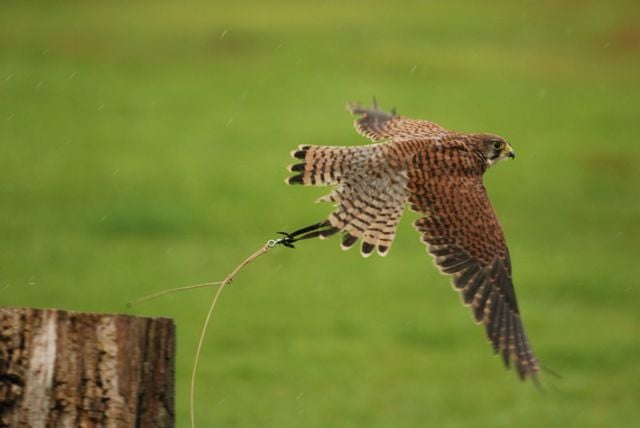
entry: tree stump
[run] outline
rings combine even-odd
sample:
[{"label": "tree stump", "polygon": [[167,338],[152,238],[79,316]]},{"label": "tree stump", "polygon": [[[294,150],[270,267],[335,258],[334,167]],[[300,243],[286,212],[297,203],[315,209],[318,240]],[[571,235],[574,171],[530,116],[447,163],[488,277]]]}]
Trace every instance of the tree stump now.
[{"label": "tree stump", "polygon": [[173,321],[167,318],[146,318],[131,316],[72,312],[50,309],[12,308],[0,307],[0,427],[174,427],[174,377],[175,327]]}]

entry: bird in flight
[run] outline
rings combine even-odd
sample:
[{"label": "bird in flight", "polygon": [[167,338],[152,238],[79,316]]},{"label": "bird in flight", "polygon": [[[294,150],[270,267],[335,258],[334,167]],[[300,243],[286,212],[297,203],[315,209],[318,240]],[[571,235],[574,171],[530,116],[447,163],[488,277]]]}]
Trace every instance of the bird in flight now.
[{"label": "bird in flight", "polygon": [[413,223],[439,271],[451,277],[453,286],[460,294],[464,305],[471,307],[476,323],[484,325],[486,335],[496,353],[501,355],[507,368],[513,363],[521,379],[531,378],[536,382],[540,367],[525,333],[513,286],[511,262],[503,232],[482,180],[485,171],[502,160],[515,158],[515,152],[503,138],[492,134],[465,134],[448,130],[430,121],[412,119],[379,110],[375,101],[372,109],[348,104],[348,108],[356,118],[354,125],[358,133],[372,140],[372,144],[351,147],[302,145],[291,153],[299,162],[288,168],[294,174],[285,180],[292,185],[334,186],[332,192],[318,200],[334,203],[336,208],[326,220],[302,230],[309,237],[325,238],[340,232],[342,236],[341,248],[348,249],[360,241],[360,253],[367,258],[375,251],[382,256],[388,254],[406,204],[422,216]]}]

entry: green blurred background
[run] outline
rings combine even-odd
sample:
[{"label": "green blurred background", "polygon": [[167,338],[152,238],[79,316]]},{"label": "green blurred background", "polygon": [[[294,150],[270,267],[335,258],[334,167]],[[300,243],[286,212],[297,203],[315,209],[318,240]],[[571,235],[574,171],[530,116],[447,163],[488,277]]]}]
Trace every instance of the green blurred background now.
[{"label": "green blurred background", "polygon": [[640,300],[638,290],[640,243],[640,146],[636,138],[640,115],[640,3],[633,1],[374,2],[370,1],[267,2],[242,0],[233,2],[1,2],[0,11],[0,304],[175,317],[178,327],[177,426],[188,424],[188,382],[198,335],[213,291],[205,289],[165,298],[127,309],[126,301],[164,288],[219,279],[279,230],[291,230],[323,219],[332,207],[312,203],[328,189],[285,186],[290,151],[299,144],[357,145],[366,141],[355,133],[344,105],[349,100],[369,102],[374,94],[385,108],[396,106],[402,115],[430,119],[456,131],[490,131],[508,138],[519,155],[516,161],[503,163],[486,174],[486,183],[510,243],[516,286],[529,337],[542,362],[564,376],[560,379],[542,374],[543,393],[504,370],[444,277],[438,275],[410,223],[416,215],[407,212],[389,257],[362,259],[357,251],[341,252],[337,240],[304,242],[295,250],[278,248],[246,269],[223,294],[204,347],[197,387],[197,418],[201,427],[282,427],[635,426],[640,418]]}]

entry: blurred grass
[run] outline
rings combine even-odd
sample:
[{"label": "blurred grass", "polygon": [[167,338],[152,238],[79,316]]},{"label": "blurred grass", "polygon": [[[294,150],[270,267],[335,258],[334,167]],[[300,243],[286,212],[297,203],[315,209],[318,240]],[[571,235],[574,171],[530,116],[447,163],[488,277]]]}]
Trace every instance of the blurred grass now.
[{"label": "blurred grass", "polygon": [[[291,230],[323,218],[331,208],[311,203],[326,189],[288,188],[283,184],[289,151],[299,144],[362,145],[343,107],[345,100],[369,101],[374,94],[386,108],[395,105],[402,114],[431,119],[458,131],[492,131],[508,138],[519,157],[487,173],[486,182],[510,243],[519,298],[531,341],[544,364],[564,375],[562,379],[544,376],[545,394],[504,371],[444,278],[436,272],[409,224],[414,215],[408,212],[389,257],[362,260],[356,251],[341,253],[336,240],[304,243],[295,251],[280,249],[255,262],[224,293],[204,350],[197,392],[199,426],[305,426],[309,427],[468,426],[633,426],[640,414],[638,256],[640,252],[640,147],[637,142],[640,57],[639,3],[635,2],[502,1],[430,3],[300,2],[18,2],[0,4],[0,304],[119,312],[130,299],[164,288],[222,278],[233,266],[279,230]],[[174,316],[178,324],[178,426],[186,426],[188,381],[196,339],[212,292],[202,290],[134,307],[134,314]]]}]

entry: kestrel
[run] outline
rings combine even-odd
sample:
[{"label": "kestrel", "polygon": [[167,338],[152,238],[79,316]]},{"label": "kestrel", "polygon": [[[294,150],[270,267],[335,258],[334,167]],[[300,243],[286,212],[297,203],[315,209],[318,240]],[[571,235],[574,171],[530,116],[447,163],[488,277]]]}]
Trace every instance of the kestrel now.
[{"label": "kestrel", "polygon": [[525,333],[513,285],[510,257],[501,226],[488,197],[482,178],[487,169],[504,159],[516,157],[512,148],[503,138],[492,134],[464,134],[451,131],[429,121],[412,119],[379,110],[375,102],[372,109],[349,104],[350,112],[356,116],[355,127],[358,133],[372,140],[372,144],[350,147],[302,145],[291,154],[301,162],[288,167],[294,175],[285,180],[290,184],[334,186],[334,191],[318,200],[334,203],[336,208],[325,221],[304,229],[308,237],[318,236],[322,238],[342,232],[342,249],[349,249],[360,239],[362,255],[366,257],[375,251],[383,256],[388,253],[406,204],[422,216],[413,223],[439,271],[451,277],[454,289],[460,292],[464,305],[471,307],[475,321],[484,325],[487,337],[495,352],[501,354],[507,368],[513,362],[521,379],[531,378],[535,381],[540,367]]}]

